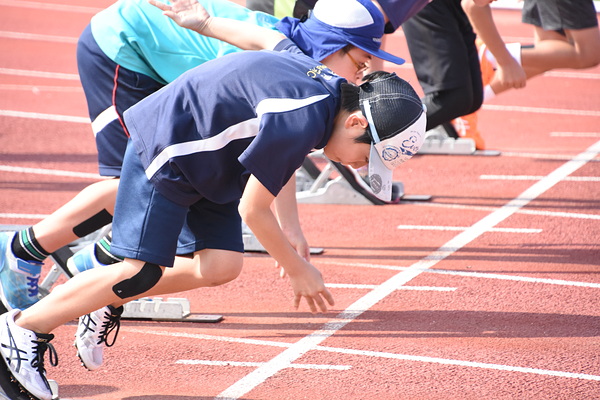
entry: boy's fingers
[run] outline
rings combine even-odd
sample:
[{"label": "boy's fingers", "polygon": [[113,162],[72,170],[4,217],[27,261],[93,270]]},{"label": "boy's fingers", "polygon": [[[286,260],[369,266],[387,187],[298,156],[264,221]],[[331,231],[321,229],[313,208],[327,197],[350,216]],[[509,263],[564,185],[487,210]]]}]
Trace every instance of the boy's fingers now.
[{"label": "boy's fingers", "polygon": [[149,3],[159,8],[164,11],[170,10],[169,9],[170,7],[166,4],[155,0],[148,0]]},{"label": "boy's fingers", "polygon": [[296,310],[299,308],[300,301],[302,297],[302,295],[298,294],[294,296],[294,306]]},{"label": "boy's fingers", "polygon": [[[316,309],[315,303],[312,297],[306,296],[306,300],[312,313],[316,313],[317,311],[317,307]],[[319,297],[318,297],[319,299],[321,298]]]},{"label": "boy's fingers", "polygon": [[331,306],[335,305],[335,302],[333,297],[329,291],[327,290],[329,289],[324,289],[322,293],[322,295],[327,301]]}]

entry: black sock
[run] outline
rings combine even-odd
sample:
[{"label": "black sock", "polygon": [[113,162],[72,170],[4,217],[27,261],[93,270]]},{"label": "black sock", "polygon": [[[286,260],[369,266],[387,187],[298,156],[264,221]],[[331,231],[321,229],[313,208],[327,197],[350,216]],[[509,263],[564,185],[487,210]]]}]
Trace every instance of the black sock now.
[{"label": "black sock", "polygon": [[35,262],[43,262],[50,254],[38,242],[31,226],[29,228],[16,233],[11,246],[13,253],[16,257],[26,261]]}]

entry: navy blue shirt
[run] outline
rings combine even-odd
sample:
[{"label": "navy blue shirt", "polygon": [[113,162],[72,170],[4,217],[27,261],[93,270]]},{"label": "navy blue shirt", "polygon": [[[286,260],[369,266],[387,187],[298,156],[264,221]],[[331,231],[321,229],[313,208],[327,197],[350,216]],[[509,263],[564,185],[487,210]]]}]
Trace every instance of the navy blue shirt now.
[{"label": "navy blue shirt", "polygon": [[124,113],[125,122],[149,179],[163,195],[176,203],[187,206],[203,198],[222,204],[240,199],[250,174],[254,175],[275,197],[301,164],[311,149],[322,149],[329,139],[339,107],[340,84],[345,81],[323,65],[305,55],[287,38],[277,46],[276,51],[251,51],[227,55],[204,64],[185,73],[168,85],[139,102]]}]

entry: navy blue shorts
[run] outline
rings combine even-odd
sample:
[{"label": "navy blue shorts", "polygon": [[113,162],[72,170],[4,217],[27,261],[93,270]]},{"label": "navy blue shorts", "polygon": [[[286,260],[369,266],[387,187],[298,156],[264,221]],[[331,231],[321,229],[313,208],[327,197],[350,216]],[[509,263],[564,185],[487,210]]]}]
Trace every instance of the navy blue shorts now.
[{"label": "navy blue shorts", "polygon": [[88,25],[80,36],[77,47],[77,60],[79,74],[88,105],[88,109],[93,131],[96,139],[100,175],[109,176],[119,176],[128,139],[128,134],[124,124],[122,116],[124,111],[144,98],[162,88],[164,85],[145,75],[128,70],[118,65],[105,55],[96,42]]},{"label": "navy blue shorts", "polygon": [[160,194],[147,178],[143,167],[133,145],[129,142],[124,161],[116,203],[112,229],[113,233],[111,251],[116,255],[169,267],[173,265],[175,254],[187,254],[208,248],[244,252],[242,236],[242,222],[238,210],[239,201],[226,204],[217,204],[203,199],[188,207],[173,202]]},{"label": "navy blue shorts", "polygon": [[564,34],[564,30],[577,30],[591,28],[598,26],[597,15],[593,0],[525,0],[523,5],[522,18],[522,22],[536,26],[548,31],[556,31]]}]

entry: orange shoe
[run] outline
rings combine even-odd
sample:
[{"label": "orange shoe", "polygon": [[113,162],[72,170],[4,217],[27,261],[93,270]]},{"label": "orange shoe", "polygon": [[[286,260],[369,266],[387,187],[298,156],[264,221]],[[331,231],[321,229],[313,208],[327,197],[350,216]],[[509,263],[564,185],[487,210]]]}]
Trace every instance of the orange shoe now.
[{"label": "orange shoe", "polygon": [[475,145],[477,150],[485,150],[485,143],[479,132],[477,128],[477,112],[470,114],[454,119],[452,123],[457,133],[460,138],[469,138],[475,140]]},{"label": "orange shoe", "polygon": [[479,59],[483,85],[484,87],[490,84],[495,74],[495,69],[492,62],[490,60],[487,55],[489,52],[485,44],[481,39],[477,38],[475,42],[478,52]]}]

